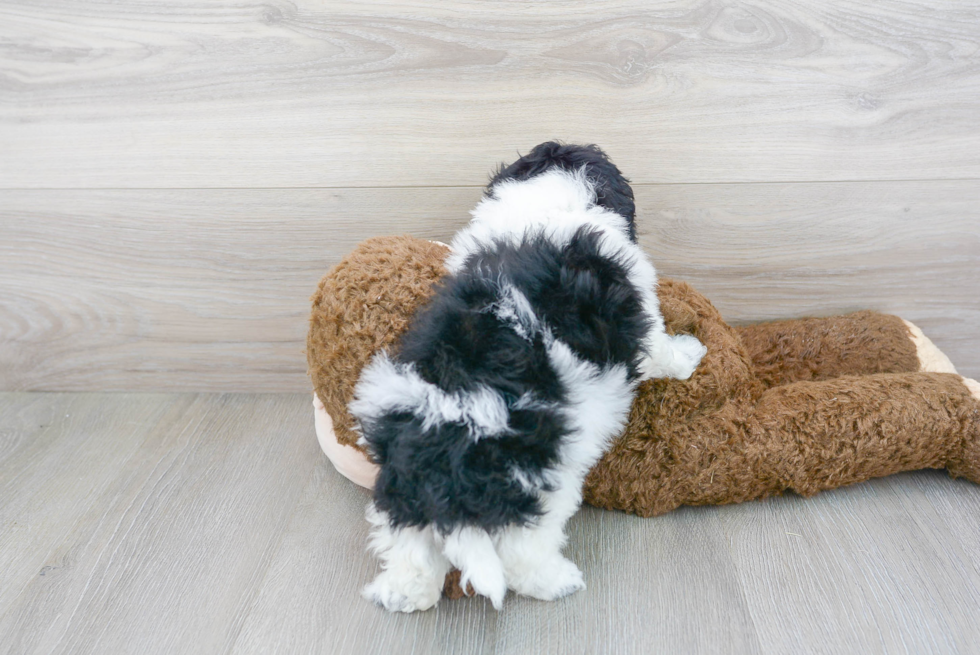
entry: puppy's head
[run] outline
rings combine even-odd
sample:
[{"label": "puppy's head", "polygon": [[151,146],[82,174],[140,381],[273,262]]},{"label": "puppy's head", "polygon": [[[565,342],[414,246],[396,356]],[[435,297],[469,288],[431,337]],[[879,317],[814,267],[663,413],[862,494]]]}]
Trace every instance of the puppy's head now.
[{"label": "puppy's head", "polygon": [[571,145],[553,141],[540,144],[511,164],[502,164],[492,178],[487,188],[487,195],[492,196],[495,185],[505,181],[524,181],[556,168],[571,172],[584,169],[586,176],[594,186],[597,205],[623,216],[627,221],[630,240],[636,242],[634,194],[628,180],[597,145]]}]

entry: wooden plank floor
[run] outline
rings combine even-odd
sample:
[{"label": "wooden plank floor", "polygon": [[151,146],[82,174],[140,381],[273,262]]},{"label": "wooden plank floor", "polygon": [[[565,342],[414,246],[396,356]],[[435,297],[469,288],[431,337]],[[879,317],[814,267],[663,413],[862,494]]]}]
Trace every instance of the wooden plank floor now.
[{"label": "wooden plank floor", "polygon": [[443,601],[433,612],[390,615],[360,599],[358,591],[378,570],[365,551],[364,493],[335,472],[316,447],[308,394],[149,394],[3,393],[0,400],[0,653],[391,653],[759,653],[972,653],[980,634],[980,487],[931,471],[899,475],[804,499],[793,496],[719,508],[685,508],[652,520],[585,507],[571,522],[567,554],[583,568],[589,588],[558,603],[546,603],[510,596],[499,613],[483,600]]}]

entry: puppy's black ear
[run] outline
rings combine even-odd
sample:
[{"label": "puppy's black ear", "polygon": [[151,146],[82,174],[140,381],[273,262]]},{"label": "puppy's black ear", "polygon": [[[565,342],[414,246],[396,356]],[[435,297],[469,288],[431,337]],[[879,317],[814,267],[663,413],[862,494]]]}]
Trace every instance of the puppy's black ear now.
[{"label": "puppy's black ear", "polygon": [[570,171],[575,171],[585,168],[587,177],[594,183],[597,199],[595,204],[621,215],[628,221],[629,239],[636,242],[634,194],[628,180],[598,146],[564,144],[557,141],[550,141],[535,146],[530,152],[511,164],[502,164],[494,174],[487,188],[486,195],[493,196],[494,185],[507,180],[524,181],[554,168]]}]

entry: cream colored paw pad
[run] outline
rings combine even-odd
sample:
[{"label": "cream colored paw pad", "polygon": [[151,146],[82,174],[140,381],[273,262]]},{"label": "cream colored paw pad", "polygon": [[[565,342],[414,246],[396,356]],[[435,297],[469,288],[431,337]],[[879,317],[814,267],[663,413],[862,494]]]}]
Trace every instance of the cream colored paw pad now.
[{"label": "cream colored paw pad", "polygon": [[321,448],[338,472],[357,484],[366,488],[373,488],[378,472],[378,466],[369,461],[363,452],[353,447],[341,444],[337,441],[331,417],[318,397],[314,394],[313,401],[317,439]]},{"label": "cream colored paw pad", "polygon": [[921,329],[912,323],[903,319],[912,336],[912,340],[916,347],[920,365],[920,371],[927,372],[957,373],[957,371],[948,357],[923,333]]},{"label": "cream colored paw pad", "polygon": [[980,382],[973,379],[963,378],[963,381],[965,385],[976,399],[980,400]]}]

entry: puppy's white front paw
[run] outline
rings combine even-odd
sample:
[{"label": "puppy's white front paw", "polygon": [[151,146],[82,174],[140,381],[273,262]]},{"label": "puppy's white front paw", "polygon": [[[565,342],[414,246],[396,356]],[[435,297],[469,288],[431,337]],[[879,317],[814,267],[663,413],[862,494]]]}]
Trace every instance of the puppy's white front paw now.
[{"label": "puppy's white front paw", "polygon": [[683,334],[670,337],[674,360],[670,376],[677,379],[686,380],[691,376],[707,352],[707,348],[694,336]]},{"label": "puppy's white front paw", "polygon": [[511,586],[517,593],[539,599],[549,601],[558,599],[584,589],[586,586],[581,572],[574,563],[562,556],[558,555],[543,562],[537,563],[532,567],[520,567],[525,569],[525,573],[511,580]]},{"label": "puppy's white front paw", "polygon": [[363,589],[362,594],[364,598],[393,612],[412,612],[417,610],[424,611],[434,606],[441,597],[441,589],[423,576],[416,577],[400,576],[391,570],[383,572],[372,582]]}]

